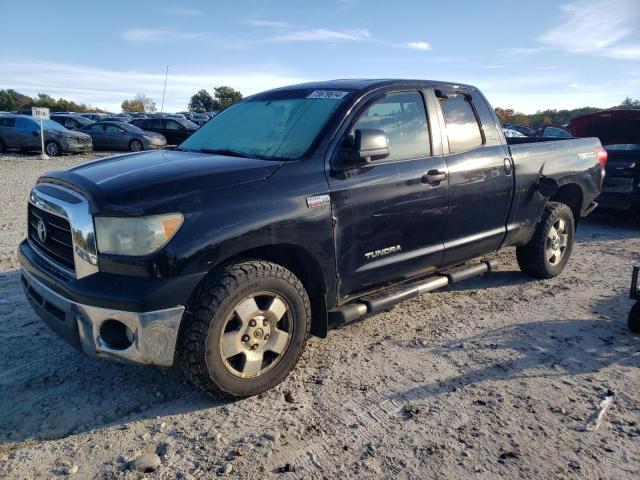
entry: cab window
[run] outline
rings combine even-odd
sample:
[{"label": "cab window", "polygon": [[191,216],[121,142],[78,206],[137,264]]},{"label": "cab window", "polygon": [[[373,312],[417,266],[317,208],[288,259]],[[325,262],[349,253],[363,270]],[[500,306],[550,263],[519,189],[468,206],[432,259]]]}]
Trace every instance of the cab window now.
[{"label": "cab window", "polygon": [[439,97],[441,107],[444,119],[449,146],[449,150],[451,154],[467,151],[483,144],[483,140],[479,124],[470,101],[466,95],[460,94],[452,94],[445,97]]},{"label": "cab window", "polygon": [[395,161],[420,158],[424,158],[431,155],[428,124],[424,102],[421,94],[416,91],[411,92],[400,92],[388,94],[368,107],[353,127],[352,134],[358,129],[376,129],[384,131],[389,139],[390,155],[383,161]]}]

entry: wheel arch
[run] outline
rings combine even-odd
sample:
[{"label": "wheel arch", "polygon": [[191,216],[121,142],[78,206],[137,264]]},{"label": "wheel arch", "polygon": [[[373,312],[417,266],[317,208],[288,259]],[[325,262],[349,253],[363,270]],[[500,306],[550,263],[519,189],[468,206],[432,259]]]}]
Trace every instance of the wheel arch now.
[{"label": "wheel arch", "polygon": [[307,250],[301,246],[293,244],[272,244],[252,248],[238,252],[218,262],[209,271],[208,276],[223,266],[249,259],[261,260],[276,263],[286,268],[299,278],[308,294],[311,306],[312,316],[310,333],[315,336],[326,338],[328,331],[328,311],[326,294],[327,290],[327,284],[320,265],[316,258]]},{"label": "wheel arch", "polygon": [[565,204],[570,208],[574,217],[574,226],[577,228],[581,214],[584,195],[581,187],[575,183],[567,183],[569,184],[562,185],[554,195],[549,198],[549,201]]}]

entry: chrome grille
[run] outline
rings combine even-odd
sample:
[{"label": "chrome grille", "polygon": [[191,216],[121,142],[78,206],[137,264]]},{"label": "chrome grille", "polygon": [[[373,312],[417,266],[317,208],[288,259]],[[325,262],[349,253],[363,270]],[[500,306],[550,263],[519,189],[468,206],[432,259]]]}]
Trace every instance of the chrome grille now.
[{"label": "chrome grille", "polygon": [[[75,267],[74,263],[73,244],[70,225],[68,220],[59,216],[52,214],[29,203],[28,212],[28,231],[29,239],[44,253],[52,260],[73,271]],[[39,222],[43,223],[46,231],[46,235],[43,241],[38,234],[38,227]]]}]

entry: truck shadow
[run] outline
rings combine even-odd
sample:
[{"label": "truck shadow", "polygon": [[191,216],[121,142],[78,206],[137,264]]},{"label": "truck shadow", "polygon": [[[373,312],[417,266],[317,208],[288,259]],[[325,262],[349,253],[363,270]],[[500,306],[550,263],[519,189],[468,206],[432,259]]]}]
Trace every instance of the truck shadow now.
[{"label": "truck shadow", "polygon": [[[592,373],[613,365],[640,368],[640,335],[631,333],[627,327],[625,318],[607,319],[586,319],[544,320],[505,326],[473,336],[444,343],[430,351],[446,360],[462,372],[457,376],[447,378],[436,383],[422,385],[392,394],[393,399],[406,401],[430,398],[447,392],[488,381],[495,381],[519,379],[564,377]],[[618,297],[603,303],[615,302],[619,306],[623,298]]]},{"label": "truck shadow", "polygon": [[106,426],[130,423],[142,419],[203,409],[218,408],[228,403],[208,396],[189,384],[177,370],[122,364],[88,357],[77,351],[53,333],[33,312],[22,292],[18,271],[0,272],[0,444],[35,439],[53,439]]}]

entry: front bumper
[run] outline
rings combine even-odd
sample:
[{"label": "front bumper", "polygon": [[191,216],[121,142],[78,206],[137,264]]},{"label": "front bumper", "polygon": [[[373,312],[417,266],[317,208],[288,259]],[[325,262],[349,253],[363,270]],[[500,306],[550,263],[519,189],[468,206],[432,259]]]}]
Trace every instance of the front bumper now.
[{"label": "front bumper", "polygon": [[182,306],[147,312],[134,312],[101,308],[78,303],[68,299],[50,289],[22,268],[21,274],[24,291],[34,310],[51,329],[77,349],[92,356],[105,357],[131,363],[171,366],[173,364],[175,348],[181,320],[186,307]]},{"label": "front bumper", "polygon": [[93,147],[92,143],[83,143],[81,144],[76,142],[70,141],[62,141],[61,146],[63,151],[69,153],[74,153],[89,152],[93,150]]}]

